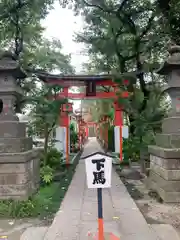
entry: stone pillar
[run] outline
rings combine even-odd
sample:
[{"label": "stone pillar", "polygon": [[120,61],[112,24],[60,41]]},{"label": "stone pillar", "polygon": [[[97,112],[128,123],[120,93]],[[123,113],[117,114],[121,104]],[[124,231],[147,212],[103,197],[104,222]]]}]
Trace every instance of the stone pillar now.
[{"label": "stone pillar", "polygon": [[148,180],[148,186],[152,189],[157,191],[157,192],[164,202],[180,202],[180,114],[178,105],[180,98],[180,46],[172,46],[169,50],[170,56],[163,66],[159,69],[157,73],[167,76],[168,86],[165,91],[169,94],[172,104],[172,108],[167,118],[164,119],[162,125],[162,133],[156,135],[156,146],[150,146],[148,147],[150,155],[150,172]]},{"label": "stone pillar", "polygon": [[61,109],[59,117],[59,125],[56,129],[56,142],[55,146],[57,150],[62,152],[64,157],[68,163],[69,160],[70,148],[70,134],[69,123],[69,119],[68,112],[63,111],[63,109]]},{"label": "stone pillar", "polygon": [[32,149],[32,139],[26,136],[26,123],[22,122],[19,122],[19,120],[15,113],[14,106],[18,98],[22,97],[22,93],[21,89],[18,84],[17,79],[25,78],[25,75],[20,69],[17,61],[13,58],[11,53],[5,52],[0,58],[0,97],[2,105],[2,110],[0,114],[0,199],[17,199],[21,200],[26,199],[31,195],[38,189],[39,185],[39,164],[40,162],[38,156],[39,150]]}]

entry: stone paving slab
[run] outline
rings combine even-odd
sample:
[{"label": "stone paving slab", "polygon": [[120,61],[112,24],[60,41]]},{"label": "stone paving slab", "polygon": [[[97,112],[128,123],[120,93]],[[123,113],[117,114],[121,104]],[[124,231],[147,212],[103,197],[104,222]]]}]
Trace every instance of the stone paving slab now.
[{"label": "stone paving slab", "polygon": [[[84,240],[88,239],[88,232],[95,233],[97,232],[97,198],[96,189],[87,189],[86,183],[85,168],[84,160],[81,160],[77,167],[75,175],[59,210],[56,215],[54,221],[46,233],[44,240]],[[146,222],[143,216],[130,196],[126,189],[126,188],[113,169],[112,176],[112,187],[109,189],[103,189],[104,223],[105,232],[111,232],[121,238],[119,240],[161,240]],[[95,139],[91,139],[85,147],[83,154],[83,157],[94,152],[103,150]]]},{"label": "stone paving slab", "polygon": [[180,238],[178,234],[175,229],[174,229],[172,225],[166,224],[153,224],[150,226],[152,229],[156,234],[157,235],[159,236],[161,240],[166,240],[170,239],[175,240],[179,240]]},{"label": "stone paving slab", "polygon": [[22,235],[20,239],[21,240],[43,240],[44,237],[46,232],[48,229],[48,227],[31,227],[27,229]]}]

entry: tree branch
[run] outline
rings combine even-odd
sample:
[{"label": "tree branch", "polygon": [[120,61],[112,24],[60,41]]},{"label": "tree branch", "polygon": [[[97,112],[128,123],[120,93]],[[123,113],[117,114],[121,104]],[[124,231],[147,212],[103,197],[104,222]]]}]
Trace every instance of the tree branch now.
[{"label": "tree branch", "polygon": [[0,21],[2,21],[8,18],[13,14],[17,12],[17,8],[20,9],[18,8],[22,8],[28,5],[30,3],[28,1],[26,2],[21,3],[21,5],[19,5],[19,2],[16,4],[10,9],[9,10],[9,11],[4,13],[0,15]]},{"label": "tree branch", "polygon": [[88,7],[93,7],[97,8],[102,11],[104,12],[111,13],[113,12],[108,9],[105,9],[102,7],[98,5],[94,4],[92,4],[86,1],[87,0],[82,0],[83,3]]},{"label": "tree branch", "polygon": [[123,8],[128,1],[129,0],[123,0],[119,7],[117,11],[118,12],[122,11]]},{"label": "tree branch", "polygon": [[154,15],[153,13],[151,17],[150,17],[148,22],[146,26],[142,32],[139,37],[141,40],[144,36],[144,34],[145,36],[150,29],[153,21],[155,17],[155,12]]}]

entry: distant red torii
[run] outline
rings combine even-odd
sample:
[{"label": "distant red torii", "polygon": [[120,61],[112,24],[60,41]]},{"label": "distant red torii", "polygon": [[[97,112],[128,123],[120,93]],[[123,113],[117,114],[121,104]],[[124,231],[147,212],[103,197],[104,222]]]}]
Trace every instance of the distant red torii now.
[{"label": "distant red torii", "polygon": [[[110,75],[65,75],[59,74],[61,75],[55,75],[44,72],[36,72],[37,77],[45,83],[49,85],[58,85],[63,88],[63,92],[60,92],[56,98],[62,99],[60,98],[79,99],[114,99],[114,106],[115,112],[114,125],[119,127],[120,131],[120,140],[119,144],[120,148],[120,158],[122,161],[122,129],[123,123],[122,108],[118,106],[117,99],[119,97],[126,98],[130,95],[127,91],[121,92],[121,97],[119,92],[117,97],[118,84],[113,81],[114,76]],[[69,138],[69,118],[68,114],[64,114],[62,110],[61,114],[60,119],[61,120],[60,125],[66,127],[66,141],[66,160],[67,166],[69,163],[69,148],[68,144]],[[82,86],[86,86],[86,93],[69,93],[67,89],[74,86],[78,87]],[[96,92],[96,86],[109,86],[114,88],[114,91],[108,92]],[[127,85],[129,84],[129,80],[124,80],[122,84]],[[65,108],[65,109],[67,113],[67,109]]]}]

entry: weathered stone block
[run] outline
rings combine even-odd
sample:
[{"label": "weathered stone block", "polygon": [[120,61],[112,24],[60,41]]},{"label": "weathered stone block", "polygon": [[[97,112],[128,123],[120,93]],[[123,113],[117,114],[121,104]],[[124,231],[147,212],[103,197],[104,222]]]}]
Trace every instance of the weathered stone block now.
[{"label": "weathered stone block", "polygon": [[150,155],[150,159],[151,163],[152,163],[156,164],[165,169],[174,170],[172,169],[176,170],[180,169],[180,159],[168,159],[152,155]]},{"label": "weathered stone block", "polygon": [[16,121],[0,121],[0,137],[3,138],[22,138],[26,136],[26,123],[24,123]]},{"label": "weathered stone block", "polygon": [[148,146],[148,152],[152,155],[153,155],[164,158],[169,159],[180,159],[180,148],[172,148],[174,149],[168,148],[164,148],[157,146],[153,145],[149,145],[151,146]]},{"label": "weathered stone block", "polygon": [[180,117],[178,116],[171,116],[173,117],[166,118],[163,120],[162,127],[162,132],[166,134],[172,134],[172,133],[176,134],[180,134]]},{"label": "weathered stone block", "polygon": [[169,203],[179,203],[180,201],[180,192],[167,191],[159,187],[157,183],[153,181],[149,181],[148,185],[149,187],[150,188],[156,190],[161,198],[162,198],[164,202]]},{"label": "weathered stone block", "polygon": [[161,176],[163,178],[167,180],[173,181],[178,180],[180,180],[180,170],[169,170],[162,167],[158,165],[153,163],[152,161],[150,164],[150,169],[154,172]]},{"label": "weathered stone block", "polygon": [[[30,157],[25,159],[27,161],[23,162],[25,160],[20,158],[18,159],[24,160],[21,162],[17,163],[0,163],[0,199],[12,199],[10,198],[17,199],[26,199],[32,194],[36,192],[39,187],[40,177],[39,173],[40,165],[40,159],[38,155],[38,151],[33,152],[33,150],[31,150],[31,154],[29,155],[25,154],[24,156],[28,156]],[[17,158],[18,154],[16,154]]]},{"label": "weathered stone block", "polygon": [[0,153],[13,153],[20,152],[18,153],[26,151],[31,150],[33,145],[32,142],[32,138],[8,138],[4,139],[0,138]]},{"label": "weathered stone block", "polygon": [[178,134],[157,134],[156,137],[156,145],[161,147],[164,148],[179,148],[180,146],[180,135]]},{"label": "weathered stone block", "polygon": [[16,173],[6,174],[0,174],[0,185],[4,185],[19,184],[24,184],[28,182],[29,180],[30,182],[30,176],[29,172],[24,172],[26,173],[22,173],[14,174]]},{"label": "weathered stone block", "polygon": [[150,171],[149,180],[155,182],[158,186],[158,187],[163,189],[164,191],[171,192],[180,192],[180,180],[176,181],[172,181],[166,180],[159,175],[154,172],[152,170]]},{"label": "weathered stone block", "polygon": [[21,163],[30,161],[32,159],[36,158],[40,151],[37,147],[37,149],[30,150],[25,152],[17,153],[0,153],[0,163]]},{"label": "weathered stone block", "polygon": [[27,199],[30,194],[32,194],[32,192],[31,188],[32,182],[27,182],[29,183],[17,185],[16,184],[8,185],[0,185],[0,196],[6,196],[6,199],[10,199],[14,197],[12,196],[19,196],[23,199]]},{"label": "weathered stone block", "polygon": [[4,173],[4,174],[8,173],[6,174],[11,173],[24,173],[26,171],[28,163],[10,163],[12,164],[6,163],[1,163],[0,166],[0,174]]}]

